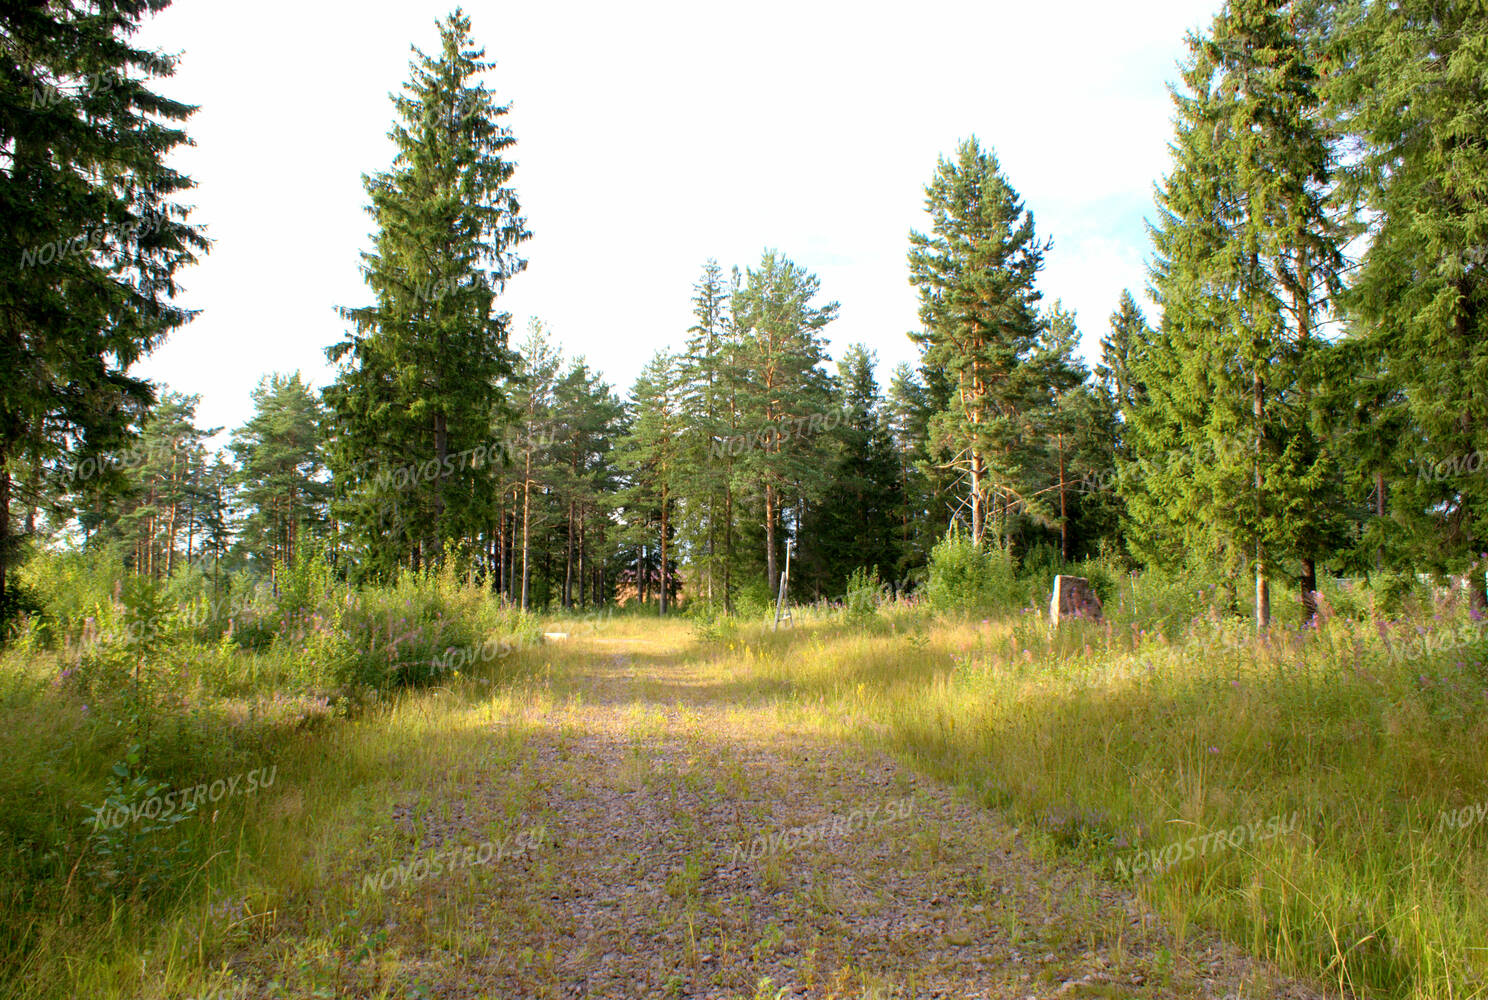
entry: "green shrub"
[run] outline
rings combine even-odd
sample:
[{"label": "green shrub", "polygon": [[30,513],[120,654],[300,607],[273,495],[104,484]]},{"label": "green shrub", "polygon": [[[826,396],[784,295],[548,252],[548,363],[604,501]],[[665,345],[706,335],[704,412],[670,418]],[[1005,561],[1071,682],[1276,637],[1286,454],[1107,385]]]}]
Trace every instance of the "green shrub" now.
[{"label": "green shrub", "polygon": [[880,607],[887,599],[886,585],[880,580],[876,567],[869,569],[860,568],[854,570],[848,577],[844,602],[844,612],[849,621],[861,622],[874,618]]},{"label": "green shrub", "polygon": [[[192,874],[188,863],[196,849],[191,836],[172,836],[175,827],[196,815],[196,802],[187,803],[181,808],[162,811],[157,804],[154,817],[139,811],[153,800],[171,791],[171,783],[152,779],[142,758],[141,746],[131,746],[124,759],[112,765],[104,799],[96,814],[81,821],[89,831],[84,859],[85,885],[90,893],[102,897],[139,893],[150,894],[174,887]],[[112,816],[134,815],[135,822],[111,822]]]},{"label": "green shrub", "polygon": [[1000,548],[978,547],[957,532],[952,532],[936,545],[931,553],[926,594],[931,606],[942,611],[1011,610],[1024,606],[1027,591],[1017,578],[1010,553]]},{"label": "green shrub", "polygon": [[1418,614],[1431,603],[1429,587],[1411,574],[1386,571],[1371,573],[1368,578],[1368,586],[1373,598],[1373,613],[1379,617]]},{"label": "green shrub", "polygon": [[336,590],[336,582],[333,570],[319,553],[311,555],[300,554],[292,563],[279,562],[276,567],[276,578],[278,593],[276,605],[279,614],[287,618],[301,615],[314,608],[321,607],[332,597]]},{"label": "green shrub", "polygon": [[700,641],[711,643],[726,643],[736,639],[739,632],[739,623],[737,618],[725,612],[721,605],[701,605],[691,612],[694,633]]},{"label": "green shrub", "polygon": [[758,579],[750,581],[739,587],[734,596],[734,612],[741,620],[753,620],[773,616],[776,605],[767,585]]}]

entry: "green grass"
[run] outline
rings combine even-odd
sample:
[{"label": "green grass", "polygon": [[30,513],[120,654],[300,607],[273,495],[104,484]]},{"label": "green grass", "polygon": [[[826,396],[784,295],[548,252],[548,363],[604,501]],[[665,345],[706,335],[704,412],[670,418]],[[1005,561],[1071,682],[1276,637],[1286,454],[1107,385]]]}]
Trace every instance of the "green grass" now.
[{"label": "green grass", "polygon": [[[1338,613],[1313,630],[1282,624],[1264,641],[1213,610],[1210,594],[1139,579],[1107,602],[1113,624],[1048,626],[1035,611],[983,621],[899,605],[849,623],[831,609],[798,609],[795,626],[776,632],[758,621],[656,621],[640,615],[549,621],[544,629],[626,638],[639,693],[678,698],[669,672],[688,662],[687,699],[895,750],[918,767],[1017,817],[1040,850],[1068,855],[1138,889],[1177,929],[1208,928],[1302,976],[1324,979],[1353,994],[1415,1000],[1483,997],[1488,974],[1488,817],[1458,828],[1440,815],[1488,801],[1488,643],[1457,605],[1419,605],[1381,633],[1366,599],[1334,594]],[[456,955],[482,953],[467,927],[490,874],[480,868],[368,898],[357,891],[364,875],[413,858],[440,809],[481,781],[491,804],[476,825],[494,841],[532,824],[543,779],[526,753],[522,719],[600,696],[586,677],[593,654],[532,641],[537,626],[502,616],[479,595],[446,593],[438,634],[516,640],[498,659],[415,686],[351,698],[331,670],[271,636],[258,648],[222,644],[200,630],[164,639],[143,682],[109,690],[58,675],[82,668],[76,652],[14,642],[0,663],[0,991],[21,1000],[203,996],[222,988],[238,955],[268,956],[284,995],[388,995],[402,953],[433,940]],[[116,844],[148,878],[106,888],[83,820],[107,792],[110,769],[142,745],[147,779],[175,786],[275,766],[274,787],[209,806],[173,828]],[[1138,851],[1295,813],[1289,834],[1214,847],[1154,875],[1125,872]],[[1451,640],[1423,656],[1400,640],[1420,628]],[[406,828],[386,821],[393,805],[413,801],[431,809]],[[640,702],[629,713],[636,732],[659,723]],[[741,776],[722,771],[695,779],[726,789]],[[386,602],[434,598],[417,587]],[[400,929],[371,931],[393,910]],[[555,957],[529,955],[536,977]],[[693,890],[685,878],[672,887],[683,902]]]},{"label": "green grass", "polygon": [[[1174,637],[1136,625],[1046,624],[1035,616],[959,624],[904,614],[873,634],[844,635],[827,625],[808,625],[784,639],[763,632],[720,666],[810,716],[839,720],[843,730],[886,744],[937,776],[1022,819],[1056,851],[1069,852],[1138,887],[1176,926],[1205,926],[1299,974],[1321,977],[1358,996],[1479,998],[1488,990],[1488,827],[1476,810],[1461,828],[1442,814],[1488,802],[1488,633],[1450,602],[1391,625],[1383,638],[1376,624],[1335,617],[1315,629],[1279,628],[1257,641],[1241,623],[1192,620]],[[1160,849],[1224,829],[1296,817],[1290,833],[1201,850],[1155,876],[1128,871],[1139,849]],[[1437,637],[1420,653],[1419,628]]]}]

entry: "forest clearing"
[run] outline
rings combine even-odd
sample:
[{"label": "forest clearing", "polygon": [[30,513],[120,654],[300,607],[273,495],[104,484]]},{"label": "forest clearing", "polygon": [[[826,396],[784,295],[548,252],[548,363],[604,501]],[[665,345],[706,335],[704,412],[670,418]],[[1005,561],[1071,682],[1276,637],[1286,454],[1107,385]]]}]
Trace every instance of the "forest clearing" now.
[{"label": "forest clearing", "polygon": [[[1466,694],[1451,601],[1424,641],[1399,625],[1394,643],[1345,604],[1320,628],[1257,641],[1202,614],[1204,597],[1140,580],[1108,606],[1109,621],[1051,624],[1037,607],[1011,621],[948,620],[911,605],[799,608],[789,627],[621,613],[500,624],[510,643],[415,690],[352,708],[308,695],[330,679],[296,645],[334,659],[333,637],[246,651],[187,628],[170,636],[195,662],[113,694],[7,653],[3,793],[34,803],[27,834],[56,843],[57,857],[9,857],[7,864],[69,873],[34,885],[26,921],[8,920],[7,994],[27,998],[614,996],[1324,997],[1341,995],[1447,996],[1482,978],[1484,829],[1471,805],[1483,797],[1481,690]],[[90,831],[77,802],[146,802],[152,793],[268,767],[272,784],[170,821],[145,817],[90,835],[110,845],[103,865],[73,831]],[[445,579],[405,590],[420,623],[450,622],[490,601]],[[110,759],[128,758],[132,724],[153,767],[101,786]],[[113,878],[157,887],[147,898],[99,911]],[[323,621],[347,595],[332,590],[316,598]],[[1138,625],[1133,604],[1170,610]]]},{"label": "forest clearing", "polygon": [[494,1000],[498,998],[1488,1000],[1488,13],[1483,0],[1205,0],[847,3],[438,4],[435,0],[262,0],[251,9],[167,0],[4,0],[0,34],[0,1000]]}]

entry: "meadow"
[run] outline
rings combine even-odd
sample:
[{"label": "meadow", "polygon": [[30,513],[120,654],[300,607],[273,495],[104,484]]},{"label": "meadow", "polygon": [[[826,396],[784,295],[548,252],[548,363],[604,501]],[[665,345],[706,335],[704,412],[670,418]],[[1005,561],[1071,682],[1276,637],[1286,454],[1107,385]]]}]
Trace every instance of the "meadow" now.
[{"label": "meadow", "polygon": [[[1045,579],[1004,580],[1002,598],[1027,602],[991,612],[920,600],[892,601],[861,577],[843,605],[798,607],[793,624],[775,630],[765,616],[693,612],[660,620],[644,608],[537,619],[506,608],[452,571],[354,591],[309,565],[213,614],[203,580],[117,587],[80,556],[30,564],[28,584],[49,608],[13,635],[0,662],[0,877],[0,992],[13,997],[416,996],[433,949],[473,961],[494,945],[483,915],[496,895],[562,876],[563,855],[546,849],[562,823],[553,803],[592,795],[581,773],[565,786],[551,771],[574,752],[532,753],[548,728],[567,738],[611,725],[632,736],[660,733],[676,711],[698,728],[674,790],[712,804],[753,779],[736,754],[804,735],[849,754],[882,751],[954,798],[1011,825],[1020,851],[1141,899],[1179,951],[1213,936],[1327,994],[1420,999],[1482,996],[1488,973],[1484,748],[1488,745],[1488,633],[1453,592],[1396,580],[1325,586],[1318,621],[1281,623],[1260,639],[1214,589],[1190,581],[1084,566],[1105,597],[1107,621],[1051,624],[1039,603]],[[832,979],[822,971],[822,996],[897,996],[890,973]],[[736,841],[690,855],[678,870],[704,882],[755,828],[743,824]],[[508,954],[534,996],[553,985],[554,956]],[[1092,910],[1069,934],[1070,955],[1104,947],[1103,915]],[[616,780],[631,790],[661,779],[628,743]],[[545,935],[540,902],[507,907],[513,934]],[[1072,995],[1191,996],[1147,972],[1140,987]],[[712,952],[759,956],[765,936],[731,938],[724,920]],[[975,924],[943,935],[989,946],[1001,931]],[[921,805],[904,827],[947,837]],[[673,813],[672,825],[699,825],[697,807]],[[612,712],[602,727],[582,710]],[[691,897],[668,876],[674,901]]]}]

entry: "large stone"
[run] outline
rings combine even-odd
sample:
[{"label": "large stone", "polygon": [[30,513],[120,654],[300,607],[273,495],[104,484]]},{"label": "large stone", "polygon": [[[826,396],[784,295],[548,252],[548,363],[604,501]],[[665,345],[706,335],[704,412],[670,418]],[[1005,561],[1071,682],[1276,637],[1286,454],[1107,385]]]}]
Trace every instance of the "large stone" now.
[{"label": "large stone", "polygon": [[1103,607],[1086,578],[1058,574],[1054,581],[1050,605],[1050,620],[1056,624],[1065,619],[1103,620]]}]

